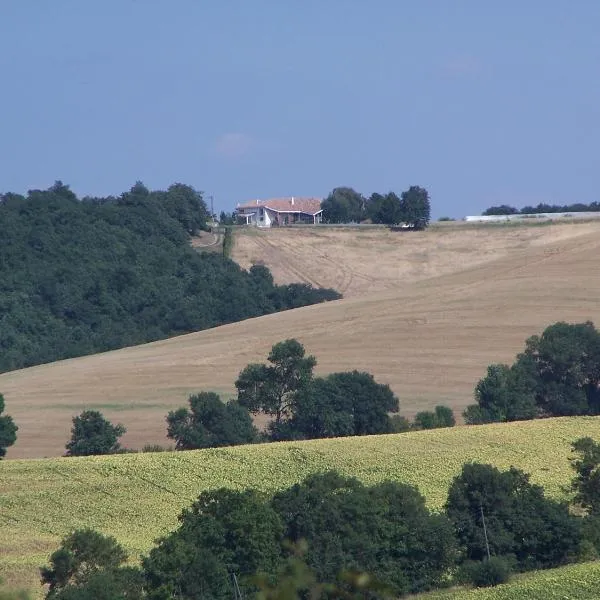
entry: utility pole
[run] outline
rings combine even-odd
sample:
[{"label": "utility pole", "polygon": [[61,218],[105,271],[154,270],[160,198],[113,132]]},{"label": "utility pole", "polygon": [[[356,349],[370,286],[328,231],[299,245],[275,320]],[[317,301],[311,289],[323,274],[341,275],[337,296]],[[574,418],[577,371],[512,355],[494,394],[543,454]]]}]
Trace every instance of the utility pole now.
[{"label": "utility pole", "polygon": [[490,559],[490,551],[488,538],[486,524],[482,504],[480,504],[480,509],[483,527],[485,540],[486,547],[488,560]]},{"label": "utility pole", "polygon": [[213,203],[214,199],[213,195],[210,195],[209,198],[210,198],[211,208],[211,219],[215,218],[214,217],[214,207]]}]

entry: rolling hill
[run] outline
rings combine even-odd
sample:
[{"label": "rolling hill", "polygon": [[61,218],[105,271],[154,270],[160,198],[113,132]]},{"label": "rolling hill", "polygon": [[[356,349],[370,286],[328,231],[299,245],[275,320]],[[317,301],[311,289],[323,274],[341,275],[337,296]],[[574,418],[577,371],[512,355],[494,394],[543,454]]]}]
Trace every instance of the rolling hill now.
[{"label": "rolling hill", "polygon": [[195,451],[135,454],[91,457],[4,461],[0,466],[0,575],[13,584],[39,588],[37,569],[58,545],[62,537],[74,528],[89,527],[114,536],[125,546],[134,560],[152,546],[155,539],[176,527],[178,514],[195,500],[201,491],[221,487],[236,489],[254,488],[269,492],[286,487],[303,479],[309,474],[333,469],[369,484],[391,479],[416,485],[432,509],[442,509],[449,485],[465,462],[490,463],[504,469],[513,465],[530,474],[533,482],[543,485],[549,497],[564,499],[572,473],[569,462],[571,442],[584,435],[600,440],[600,417],[579,417],[443,429],[382,436],[372,436],[257,445]]},{"label": "rolling hill", "polygon": [[[600,223],[507,227],[455,226],[405,234],[379,230],[313,230],[253,232],[237,237],[234,255],[242,265],[260,261],[272,268],[278,281],[303,279],[343,290],[345,300],[274,314],[150,344],[9,372],[0,376],[0,391],[5,395],[8,411],[20,426],[18,443],[9,450],[8,458],[62,455],[73,415],[86,408],[95,408],[129,428],[123,443],[132,447],[164,442],[166,411],[184,404],[192,391],[213,390],[227,396],[233,393],[235,377],[248,362],[263,361],[273,342],[296,336],[318,360],[318,374],[355,368],[372,372],[379,381],[390,384],[400,399],[402,413],[408,416],[442,402],[460,411],[472,401],[472,390],[488,364],[511,360],[527,338],[556,320],[600,322]],[[285,262],[295,265],[286,275]],[[329,272],[318,265],[331,264]]]}]

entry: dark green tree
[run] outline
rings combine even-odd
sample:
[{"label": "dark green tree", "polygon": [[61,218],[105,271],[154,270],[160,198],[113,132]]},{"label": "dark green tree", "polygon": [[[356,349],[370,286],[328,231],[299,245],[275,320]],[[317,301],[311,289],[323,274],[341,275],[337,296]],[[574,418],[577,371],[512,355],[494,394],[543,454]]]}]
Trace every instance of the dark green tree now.
[{"label": "dark green tree", "polygon": [[405,215],[404,213],[402,203],[399,197],[395,193],[391,192],[384,196],[383,200],[380,205],[379,210],[375,218],[375,222],[390,225],[396,225],[402,223]]},{"label": "dark green tree", "polygon": [[443,405],[439,405],[435,407],[434,411],[424,411],[418,412],[415,416],[413,426],[414,429],[429,429],[449,427],[455,426],[456,421],[452,409]]},{"label": "dark green tree", "polygon": [[515,363],[510,368],[506,365],[491,365],[488,369],[488,375],[478,383],[475,392],[477,404],[468,407],[464,414],[467,423],[479,423],[528,419],[543,416],[595,415],[600,413],[600,334],[591,322],[576,324],[559,322],[546,328],[541,336],[532,336],[526,342],[525,351],[517,356]]},{"label": "dark green tree", "polygon": [[50,556],[50,566],[41,567],[41,583],[48,586],[46,598],[50,600],[84,600],[96,598],[100,600],[119,600],[124,598],[135,600],[142,598],[142,579],[139,569],[124,566],[128,556],[114,538],[105,536],[91,529],[80,529],[64,538],[60,548]]},{"label": "dark green tree", "polygon": [[430,200],[429,195],[426,189],[418,186],[411,186],[409,189],[401,194],[401,211],[402,221],[417,230],[425,229],[429,225],[430,219]]},{"label": "dark green tree", "polygon": [[389,433],[394,430],[388,413],[397,413],[399,409],[399,401],[387,385],[377,383],[371,374],[356,371],[335,373],[323,378],[317,378],[297,396],[294,415],[289,424],[290,437],[299,437],[312,438]]},{"label": "dark green tree", "polygon": [[0,372],[143,343],[300,306],[340,298],[333,290],[315,289],[307,284],[275,285],[265,272],[249,273],[231,260],[215,252],[199,252],[190,245],[190,234],[204,227],[206,209],[199,193],[189,186],[176,184],[165,190],[150,190],[140,183],[119,197],[83,198],[80,202],[66,185],[58,182],[47,190],[32,190],[24,197],[11,194],[0,195],[0,222],[3,226],[0,249]]},{"label": "dark green tree", "polygon": [[374,223],[381,223],[380,218],[380,213],[382,204],[386,196],[378,193],[373,193],[367,200],[365,206],[365,217],[370,220]]},{"label": "dark green tree", "polygon": [[538,413],[536,402],[536,377],[530,370],[525,368],[525,360],[510,367],[504,364],[495,364],[488,367],[486,377],[479,381],[475,389],[475,396],[477,404],[469,406],[464,413],[465,422],[472,424],[506,421],[525,420],[535,418]]},{"label": "dark green tree", "polygon": [[305,356],[305,350],[301,343],[294,339],[289,339],[278,343],[273,346],[268,356],[269,365],[263,364],[251,364],[242,370],[235,384],[238,391],[238,402],[252,413],[257,413],[261,412],[274,418],[274,427],[277,428],[294,414],[297,394],[311,382],[313,370],[316,364],[316,359],[312,356]]},{"label": "dark green tree", "polygon": [[365,206],[366,202],[363,196],[351,188],[347,187],[340,187],[335,189],[322,201],[323,218],[323,222],[328,223],[358,223],[365,217]]},{"label": "dark green tree", "polygon": [[485,210],[482,214],[483,216],[502,215],[508,215],[517,214],[521,211],[511,206],[507,205],[500,205],[498,206],[493,206]]},{"label": "dark green tree", "polygon": [[113,425],[99,411],[88,410],[73,418],[73,424],[70,441],[66,444],[67,456],[77,456],[100,455],[117,453],[120,449],[119,438],[126,432],[126,428],[121,424]]},{"label": "dark green tree", "polygon": [[158,544],[143,561],[147,593],[149,600],[169,600],[174,597],[184,600],[194,600],[198,598],[229,599],[233,596],[232,576],[236,576],[240,586],[247,591],[251,591],[250,578],[258,572],[273,574],[277,571],[281,560],[283,527],[279,516],[257,492],[250,490],[239,492],[222,489],[202,493],[197,501],[179,517],[180,525],[178,529],[160,540]]},{"label": "dark green tree", "polygon": [[253,424],[248,410],[234,401],[223,403],[217,394],[210,392],[202,392],[189,398],[190,409],[183,408],[169,412],[167,418],[168,430],[167,437],[175,441],[177,450],[186,450],[202,448],[228,446],[251,443],[257,439],[257,431]]},{"label": "dark green tree", "polygon": [[18,429],[11,416],[1,414],[5,411],[5,401],[4,396],[0,393],[0,461],[6,454],[7,448],[14,444],[17,438],[16,433]]},{"label": "dark green tree", "polygon": [[455,542],[451,525],[444,516],[431,515],[425,505],[424,499],[414,487],[390,481],[368,489],[356,479],[343,477],[334,472],[309,476],[305,481],[275,495],[272,504],[283,520],[287,537],[294,543],[304,539],[307,545],[306,562],[314,571],[319,582],[334,582],[341,571],[367,572],[396,595],[430,589],[440,583],[447,569],[455,560]]},{"label": "dark green tree", "polygon": [[572,488],[575,493],[574,502],[585,509],[589,514],[595,517],[600,517],[600,445],[589,437],[577,439],[572,445],[572,449],[576,456],[572,462],[572,466],[575,471],[575,476],[572,483]]},{"label": "dark green tree", "polygon": [[502,472],[490,465],[473,463],[464,465],[461,474],[455,478],[450,487],[446,507],[447,514],[454,524],[457,535],[467,560],[481,561],[487,557],[486,533],[491,555],[514,557],[519,570],[547,568],[564,564],[577,555],[581,538],[580,520],[569,513],[568,506],[545,498],[542,487],[529,483],[529,476],[515,468]]},{"label": "dark green tree", "polygon": [[559,322],[546,328],[541,336],[533,336],[527,340],[523,357],[531,361],[535,366],[540,383],[536,396],[538,406],[544,414],[554,416],[563,416],[583,414],[600,414],[600,335],[591,322],[576,324]]}]

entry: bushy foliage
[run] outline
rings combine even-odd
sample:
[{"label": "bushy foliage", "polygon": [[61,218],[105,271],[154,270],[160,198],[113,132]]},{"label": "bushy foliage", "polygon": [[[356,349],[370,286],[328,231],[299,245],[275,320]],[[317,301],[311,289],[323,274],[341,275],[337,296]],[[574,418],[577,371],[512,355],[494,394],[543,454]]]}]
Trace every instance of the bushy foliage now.
[{"label": "bushy foliage", "polygon": [[358,435],[389,433],[393,430],[388,412],[398,412],[400,402],[387,385],[376,383],[372,375],[358,371],[335,373],[323,378],[313,378],[313,371],[317,360],[312,356],[306,356],[304,347],[294,338],[277,343],[273,346],[268,358],[270,364],[249,364],[241,371],[235,384],[238,391],[238,403],[254,414],[262,413],[274,418],[268,427],[268,436],[273,440],[306,439]]},{"label": "bushy foliage", "polygon": [[17,438],[16,434],[18,430],[18,426],[14,422],[12,418],[8,415],[3,415],[5,408],[5,401],[4,396],[0,393],[0,461],[6,454],[7,448],[14,444]]},{"label": "bushy foliage", "polygon": [[149,599],[165,600],[174,596],[184,599],[201,597],[228,598],[232,596],[232,578],[234,574],[246,595],[260,579],[270,581],[290,567],[298,568],[287,559],[289,545],[304,544],[307,549],[302,573],[308,580],[287,579],[288,585],[311,586],[322,584],[337,584],[347,590],[352,588],[350,580],[339,580],[342,573],[367,573],[396,595],[429,589],[439,584],[456,557],[456,547],[450,522],[443,516],[433,515],[427,510],[423,497],[411,486],[388,482],[369,488],[354,479],[342,477],[332,472],[309,477],[302,483],[280,492],[271,499],[260,497],[255,491],[235,492],[224,489],[203,493],[193,507],[180,516],[180,528],[164,538],[143,562]]},{"label": "bushy foliage", "polygon": [[556,213],[581,212],[596,212],[600,211],[600,202],[591,202],[590,204],[578,203],[567,205],[552,205],[541,203],[536,206],[526,206],[521,209],[506,205],[493,206],[485,210],[482,215],[499,215],[522,214]]},{"label": "bushy foliage", "polygon": [[189,398],[190,409],[184,408],[169,412],[167,418],[168,430],[167,437],[175,441],[177,450],[184,450],[235,445],[254,442],[258,433],[254,426],[248,410],[233,400],[225,404],[216,393],[208,392],[202,392]]},{"label": "bushy foliage", "polygon": [[412,186],[401,194],[401,198],[400,209],[402,221],[418,231],[424,229],[429,225],[430,219],[430,200],[429,195],[426,189],[418,186]]},{"label": "bushy foliage", "polygon": [[387,384],[378,384],[370,373],[356,371],[335,373],[323,378],[316,378],[298,395],[293,417],[288,424],[294,437],[309,438],[336,437],[355,435],[383,434],[392,432],[392,426],[388,412],[398,413],[399,401]]},{"label": "bushy foliage", "polygon": [[591,322],[576,324],[559,322],[546,328],[541,336],[532,336],[527,340],[524,352],[517,357],[513,365],[490,365],[486,377],[477,384],[475,391],[476,404],[468,407],[464,413],[465,421],[473,424],[500,421],[509,421],[529,419],[541,416],[600,415],[600,334]]},{"label": "bushy foliage", "polygon": [[491,587],[505,583],[510,579],[511,571],[511,563],[504,557],[492,556],[481,561],[469,561],[463,565],[462,572],[462,579],[476,587]]},{"label": "bushy foliage", "polygon": [[362,195],[351,188],[347,187],[337,187],[322,202],[323,218],[323,223],[349,223],[353,222],[358,223],[364,218],[364,208],[365,200]]},{"label": "bushy foliage", "polygon": [[235,383],[238,393],[238,402],[254,414],[261,412],[274,418],[274,427],[278,428],[282,423],[293,416],[298,394],[311,383],[313,370],[316,365],[316,359],[312,356],[306,356],[304,348],[301,343],[294,339],[288,339],[273,345],[268,357],[269,364],[250,364],[241,371]]},{"label": "bushy foliage", "polygon": [[176,184],[163,191],[151,191],[139,183],[119,197],[78,199],[66,186],[58,182],[47,191],[31,190],[26,197],[13,194],[0,195],[0,222],[4,224],[0,241],[0,314],[0,372],[156,340],[286,309],[341,297],[332,290],[316,290],[309,286],[258,286],[254,277],[218,253],[200,253],[190,247],[189,236],[205,226],[207,214],[201,195],[188,185]]},{"label": "bushy foliage", "polygon": [[73,424],[70,441],[66,444],[67,456],[81,456],[115,454],[121,450],[120,444],[118,440],[126,431],[125,427],[121,424],[113,425],[99,411],[88,410],[73,418]]},{"label": "bushy foliage", "polygon": [[60,548],[50,556],[50,566],[41,567],[41,583],[48,586],[46,600],[120,600],[124,598],[135,600],[142,598],[142,578],[139,569],[126,566],[127,554],[113,537],[107,537],[91,529],[83,529],[75,531],[63,540]]},{"label": "bushy foliage", "polygon": [[392,225],[404,223],[416,230],[424,229],[428,226],[430,219],[430,198],[426,189],[418,186],[412,186],[398,197],[394,192],[389,192],[384,195],[375,192],[367,199],[351,188],[345,187],[335,188],[325,199],[322,204],[324,223],[359,223],[365,219],[369,219],[372,223]]},{"label": "bushy foliage", "polygon": [[202,493],[197,501],[179,517],[180,525],[178,529],[160,540],[158,544],[143,561],[147,592],[149,600],[166,600],[176,597],[182,599],[210,598],[227,600],[233,596],[232,576],[236,576],[241,586],[252,589],[250,578],[260,572],[274,574],[279,567],[282,550],[283,525],[278,515],[266,500],[251,490],[240,492],[221,489]]},{"label": "bushy foliage", "polygon": [[387,482],[371,487],[366,487],[355,479],[343,477],[334,472],[309,476],[305,481],[275,495],[272,504],[282,517],[288,539],[294,542],[305,539],[308,547],[307,562],[316,574],[319,581],[334,581],[343,569],[367,572],[397,595],[409,592],[414,593],[432,588],[439,584],[447,568],[454,563],[456,547],[451,525],[444,516],[433,515],[426,509],[424,499],[415,488],[404,484]]},{"label": "bushy foliage", "polygon": [[576,440],[572,445],[572,450],[576,455],[571,463],[575,472],[575,476],[572,482],[572,488],[575,493],[574,502],[581,506],[591,515],[600,519],[600,444],[596,442],[591,438],[586,437]]},{"label": "bushy foliage", "polygon": [[413,429],[433,429],[437,428],[450,427],[454,426],[456,422],[452,409],[443,405],[439,405],[435,407],[434,411],[420,411],[414,416]]},{"label": "bushy foliage", "polygon": [[570,514],[567,505],[547,499],[541,487],[530,483],[528,475],[515,468],[502,472],[493,466],[473,463],[464,465],[461,474],[455,478],[449,489],[446,511],[454,526],[467,560],[481,561],[487,557],[486,532],[491,555],[513,557],[519,570],[527,570],[557,566],[565,563],[577,556],[581,539],[581,524],[578,518]]}]

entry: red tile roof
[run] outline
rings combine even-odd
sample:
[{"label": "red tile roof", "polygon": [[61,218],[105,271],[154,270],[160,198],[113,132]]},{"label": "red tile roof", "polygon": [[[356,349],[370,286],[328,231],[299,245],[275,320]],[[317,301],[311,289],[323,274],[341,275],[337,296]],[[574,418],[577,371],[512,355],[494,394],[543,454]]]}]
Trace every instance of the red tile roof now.
[{"label": "red tile roof", "polygon": [[289,198],[277,198],[266,200],[256,200],[239,205],[238,208],[247,209],[259,207],[264,207],[277,212],[295,212],[313,215],[321,211],[321,199],[314,197],[291,197]]}]

